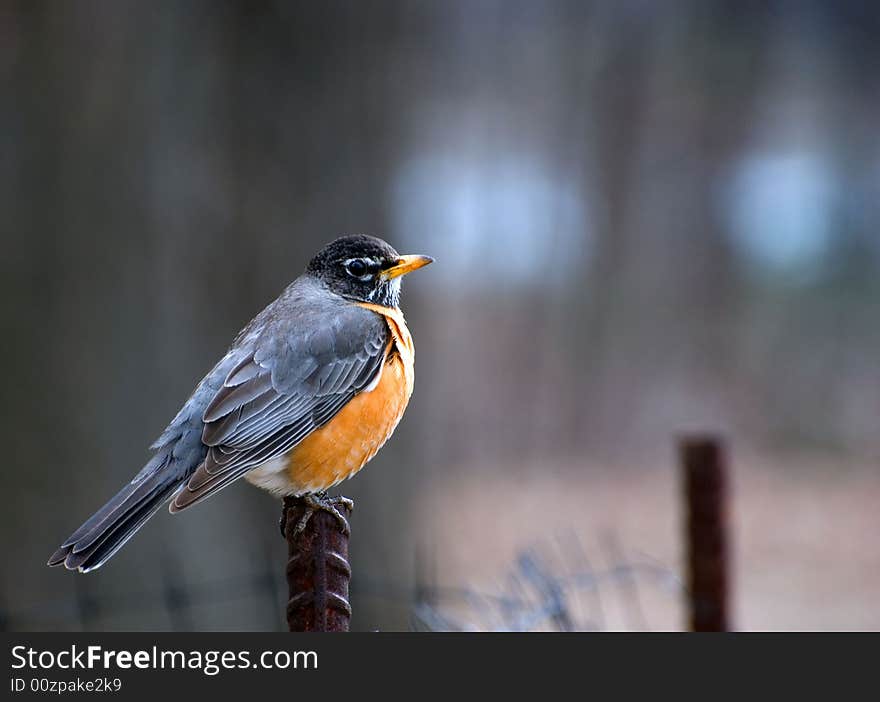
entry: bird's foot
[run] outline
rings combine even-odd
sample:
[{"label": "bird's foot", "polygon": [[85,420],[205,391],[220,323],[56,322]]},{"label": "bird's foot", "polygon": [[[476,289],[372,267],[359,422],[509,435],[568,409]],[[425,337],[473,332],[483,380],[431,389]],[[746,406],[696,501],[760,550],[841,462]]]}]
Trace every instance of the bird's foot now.
[{"label": "bird's foot", "polygon": [[341,532],[347,536],[351,533],[349,522],[342,512],[339,507],[349,510],[353,509],[354,502],[348,498],[340,496],[330,497],[325,493],[306,494],[301,499],[306,506],[306,510],[294,529],[294,534],[299,535],[303,531],[314,514],[319,511],[329,512],[337,521]]}]

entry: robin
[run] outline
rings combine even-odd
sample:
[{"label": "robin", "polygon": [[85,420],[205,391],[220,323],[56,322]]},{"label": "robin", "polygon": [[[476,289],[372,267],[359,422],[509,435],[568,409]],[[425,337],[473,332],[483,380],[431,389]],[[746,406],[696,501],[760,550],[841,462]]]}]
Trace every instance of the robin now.
[{"label": "robin", "polygon": [[401,277],[434,261],[426,255],[399,255],[389,244],[373,236],[344,236],[327,245],[312,259],[305,271],[239,333],[227,353],[202,381],[152,447],[155,453],[140,472],[62,544],[47,563],[86,573],[103,565],[169,499],[172,514],[187,509],[242,477],[278,496],[304,496],[309,509],[296,528],[301,530],[316,509],[332,513],[345,531],[348,523],[337,508],[345,499],[328,497],[325,491],[358,472],[392,435],[408,404],[414,381],[414,345],[399,306]]}]

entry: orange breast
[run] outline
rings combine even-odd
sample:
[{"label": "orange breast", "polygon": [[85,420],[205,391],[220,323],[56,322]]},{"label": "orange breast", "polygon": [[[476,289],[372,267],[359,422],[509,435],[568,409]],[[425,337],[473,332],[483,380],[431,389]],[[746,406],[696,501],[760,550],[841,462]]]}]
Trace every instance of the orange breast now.
[{"label": "orange breast", "polygon": [[358,394],[344,406],[332,420],[311,434],[288,454],[286,470],[295,492],[301,493],[326,490],[360,470],[376,453],[393,433],[405,410],[413,389],[413,343],[400,312],[372,305],[363,305],[386,316],[393,337],[389,354],[378,382],[372,390]]}]

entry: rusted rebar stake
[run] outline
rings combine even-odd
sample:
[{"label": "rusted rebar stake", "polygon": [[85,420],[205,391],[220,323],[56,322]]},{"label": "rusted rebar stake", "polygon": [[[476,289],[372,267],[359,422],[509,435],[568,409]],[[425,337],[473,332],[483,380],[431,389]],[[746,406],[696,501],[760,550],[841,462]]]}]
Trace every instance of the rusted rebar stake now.
[{"label": "rusted rebar stake", "polygon": [[[300,533],[295,529],[309,509],[303,498],[287,497],[284,501],[282,518],[288,547],[287,577],[289,586],[289,598],[286,612],[289,630],[295,632],[343,632],[349,630],[351,614],[349,599],[349,586],[351,571],[348,559],[348,535],[341,530],[339,520],[328,512],[320,510],[314,512]],[[351,509],[343,504],[336,507],[347,520],[350,516]]]},{"label": "rusted rebar stake", "polygon": [[728,627],[728,555],[726,494],[727,490],[727,459],[723,441],[714,436],[688,436],[681,440],[680,451],[687,508],[686,534],[688,554],[689,625],[692,631],[726,631]]}]

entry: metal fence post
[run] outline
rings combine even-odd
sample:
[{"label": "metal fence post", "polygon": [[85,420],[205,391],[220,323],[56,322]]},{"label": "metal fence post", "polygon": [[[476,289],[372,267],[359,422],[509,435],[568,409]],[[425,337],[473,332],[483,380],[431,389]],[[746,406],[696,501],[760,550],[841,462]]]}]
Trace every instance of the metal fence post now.
[{"label": "metal fence post", "polygon": [[[348,536],[340,530],[338,520],[328,512],[316,511],[298,535],[294,529],[308,509],[301,498],[288,497],[284,499],[283,514],[284,533],[287,540],[289,557],[286,570],[289,587],[289,598],[286,612],[289,630],[299,632],[311,631],[330,632],[349,631],[351,608],[348,600],[351,571],[348,559]],[[350,509],[344,506],[337,507],[346,518],[350,517]]]},{"label": "metal fence post", "polygon": [[728,559],[727,516],[727,459],[724,443],[715,436],[688,436],[680,441],[680,455],[687,508],[686,525],[689,607],[689,623],[691,631],[728,631]]}]

